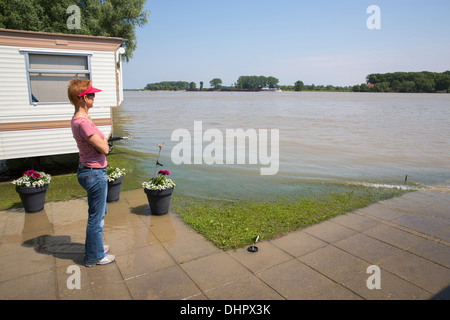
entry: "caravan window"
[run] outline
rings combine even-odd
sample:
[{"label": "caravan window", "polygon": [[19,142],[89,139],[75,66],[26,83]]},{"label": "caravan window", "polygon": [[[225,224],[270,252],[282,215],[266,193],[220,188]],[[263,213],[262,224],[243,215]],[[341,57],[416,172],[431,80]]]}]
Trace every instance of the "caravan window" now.
[{"label": "caravan window", "polygon": [[90,56],[88,55],[49,54],[45,53],[31,53],[30,51],[27,55],[27,66],[29,85],[30,103],[35,104],[62,103],[69,103],[67,95],[67,82],[74,78],[91,79],[90,64]]}]

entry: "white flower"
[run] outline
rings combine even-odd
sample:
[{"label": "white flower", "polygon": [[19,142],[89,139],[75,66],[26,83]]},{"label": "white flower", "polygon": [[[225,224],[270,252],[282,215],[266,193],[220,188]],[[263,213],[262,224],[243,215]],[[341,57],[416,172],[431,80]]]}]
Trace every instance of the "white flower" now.
[{"label": "white flower", "polygon": [[[30,170],[26,172],[25,172],[23,176],[17,179],[12,181],[13,184],[19,187],[41,187],[45,185],[50,183],[51,179],[51,175],[47,174],[43,172],[37,172]],[[39,176],[39,178],[33,177],[33,173]]]},{"label": "white flower", "polygon": [[145,189],[154,190],[163,190],[171,188],[177,185],[170,179],[165,179],[164,183],[159,185],[155,185],[152,181],[148,182],[143,182],[142,185]]},{"label": "white flower", "polygon": [[111,182],[116,180],[122,176],[123,176],[126,174],[126,170],[124,167],[123,169],[117,168],[108,168],[107,171],[107,176],[108,182]]}]

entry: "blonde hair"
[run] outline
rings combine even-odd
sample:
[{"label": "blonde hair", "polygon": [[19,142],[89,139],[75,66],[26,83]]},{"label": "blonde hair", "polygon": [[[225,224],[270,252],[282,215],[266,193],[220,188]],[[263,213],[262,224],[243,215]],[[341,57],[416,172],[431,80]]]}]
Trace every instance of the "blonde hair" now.
[{"label": "blonde hair", "polygon": [[76,78],[71,80],[68,83],[68,97],[72,105],[77,106],[83,98],[78,97],[78,95],[86,90],[91,86],[91,81],[89,80]]}]

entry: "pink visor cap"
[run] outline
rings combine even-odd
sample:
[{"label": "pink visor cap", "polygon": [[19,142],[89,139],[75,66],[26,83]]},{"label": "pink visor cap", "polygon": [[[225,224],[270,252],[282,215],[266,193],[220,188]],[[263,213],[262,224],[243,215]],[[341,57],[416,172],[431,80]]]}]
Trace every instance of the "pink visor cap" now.
[{"label": "pink visor cap", "polygon": [[88,89],[83,92],[79,94],[78,93],[78,97],[82,97],[83,95],[90,94],[98,92],[101,92],[102,90],[95,88],[91,86]]}]

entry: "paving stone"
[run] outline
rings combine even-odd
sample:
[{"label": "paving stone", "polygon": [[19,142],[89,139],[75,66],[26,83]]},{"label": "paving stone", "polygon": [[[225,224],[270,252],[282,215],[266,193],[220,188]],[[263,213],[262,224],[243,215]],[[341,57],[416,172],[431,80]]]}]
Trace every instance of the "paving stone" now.
[{"label": "paving stone", "polygon": [[364,208],[358,210],[358,213],[364,214],[388,221],[399,218],[400,217],[406,214],[406,213],[390,207],[388,207],[380,203],[376,203]]},{"label": "paving stone", "polygon": [[175,265],[175,261],[160,244],[156,244],[150,246],[139,248],[123,254],[118,254],[114,263],[117,264],[125,280],[137,276],[163,269]]},{"label": "paving stone", "polygon": [[390,273],[384,269],[380,269],[380,289],[375,288],[371,289],[367,286],[367,281],[373,273],[359,273],[350,279],[346,281],[342,284],[365,299],[372,300],[421,300],[430,299],[433,295],[421,288]]},{"label": "paving stone", "polygon": [[450,269],[441,266],[423,258],[407,252],[405,252],[384,261],[380,265],[381,268],[385,269],[399,277],[416,285],[433,294],[436,294],[450,285]]},{"label": "paving stone", "polygon": [[0,300],[53,300],[58,298],[56,290],[57,287],[53,270],[47,270],[42,272],[38,272],[24,276],[3,281],[0,282]]},{"label": "paving stone", "polygon": [[126,285],[124,281],[118,282],[108,282],[103,286],[95,288],[91,290],[82,292],[80,291],[74,291],[74,294],[68,296],[64,296],[61,300],[131,300],[132,298]]},{"label": "paving stone", "polygon": [[408,251],[446,267],[450,269],[450,247],[430,240],[426,240],[418,244],[409,248]]},{"label": "paving stone", "polygon": [[368,217],[363,216],[356,213],[348,213],[350,214],[341,215],[329,220],[335,223],[337,223],[355,231],[360,231],[360,232],[373,227],[380,224],[379,222],[375,220]]},{"label": "paving stone", "polygon": [[419,243],[425,241],[425,239],[416,235],[388,225],[380,224],[373,228],[364,231],[364,234],[366,234],[381,241],[388,243],[394,246],[402,249],[406,249]]},{"label": "paving stone", "polygon": [[207,291],[205,293],[208,298],[212,300],[284,300],[284,298],[278,293],[268,285],[255,276],[253,275],[245,279],[237,281],[232,282],[215,288]]},{"label": "paving stone", "polygon": [[171,266],[171,267],[126,280],[126,282],[133,299],[142,300],[178,300],[201,294],[201,290],[196,285],[179,266]]},{"label": "paving stone", "polygon": [[313,251],[317,249],[327,245],[327,242],[319,239],[303,231],[296,231],[270,241],[271,243],[295,257],[298,257]]},{"label": "paving stone", "polygon": [[[77,297],[83,297],[91,294],[91,292],[107,285],[123,281],[122,275],[116,263],[112,263],[111,265],[94,267],[95,268],[88,268],[83,265],[85,264],[75,264],[71,266],[64,266],[56,268],[56,275],[59,298],[64,299],[74,295]],[[80,288],[78,289],[71,287],[77,281],[75,278],[76,274],[79,274],[79,282]],[[104,292],[103,298],[106,299],[108,293]],[[111,298],[113,293],[111,291]],[[72,299],[76,299],[73,296]]]},{"label": "paving stone", "polygon": [[345,239],[334,243],[334,247],[335,246],[360,258],[373,264],[377,264],[391,256],[396,255],[402,252],[401,250],[395,247],[385,243],[363,234],[356,234]]},{"label": "paving stone", "polygon": [[161,243],[165,249],[179,264],[184,263],[215,253],[219,252],[220,250],[200,235],[195,233],[191,233],[190,235],[184,237],[182,241],[175,239],[163,242]]},{"label": "paving stone", "polygon": [[327,289],[327,291],[313,298],[315,300],[363,300],[363,298],[354,292],[348,289],[341,285],[336,284],[336,285]]},{"label": "paving stone", "polygon": [[367,262],[357,257],[331,245],[329,245],[306,255],[300,257],[297,259],[306,264],[315,270],[339,283],[340,283],[352,277],[356,273],[364,272],[370,264]]},{"label": "paving stone", "polygon": [[396,219],[392,220],[392,224],[393,223],[430,236],[436,235],[450,226],[450,224],[440,218],[435,218],[427,216],[416,214],[408,214],[403,216]]},{"label": "paving stone", "polygon": [[310,234],[324,241],[331,243],[340,240],[349,236],[357,233],[357,232],[346,227],[340,225],[336,223],[329,221],[324,222],[304,229],[305,232]]},{"label": "paving stone", "polygon": [[189,276],[202,290],[204,292],[231,282],[250,277],[253,274],[246,268],[226,253],[224,252],[220,252],[181,264],[183,269]]},{"label": "paving stone", "polygon": [[280,249],[269,242],[261,242],[257,244],[258,250],[257,252],[249,252],[246,247],[235,250],[231,250],[227,251],[228,254],[251,271],[251,272],[255,273],[271,267],[294,258],[288,254]]},{"label": "paving stone", "polygon": [[257,274],[256,275],[286,299],[291,300],[306,299],[316,297],[330,289],[335,287],[336,283],[304,264],[297,260],[293,259]]}]

